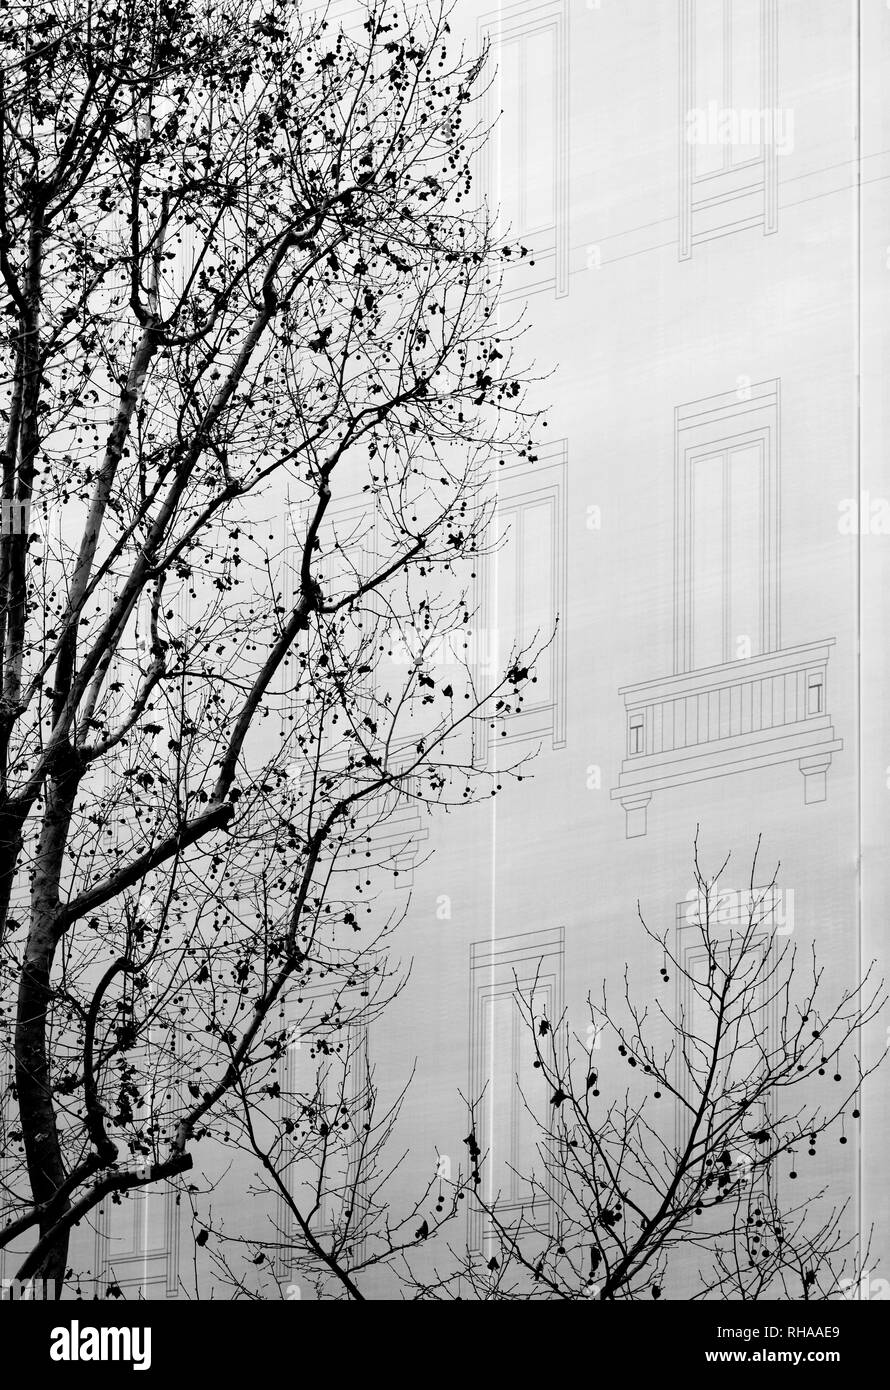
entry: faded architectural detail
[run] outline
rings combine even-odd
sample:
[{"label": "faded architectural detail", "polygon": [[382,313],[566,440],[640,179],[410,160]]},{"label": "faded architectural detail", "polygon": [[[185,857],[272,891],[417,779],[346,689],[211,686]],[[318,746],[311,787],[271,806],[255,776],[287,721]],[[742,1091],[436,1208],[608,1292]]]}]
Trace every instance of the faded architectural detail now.
[{"label": "faded architectural detail", "polygon": [[680,64],[680,170],[679,259],[689,259],[696,245],[751,228],[761,228],[766,235],[778,229],[777,153],[793,135],[783,127],[787,116],[778,106],[778,0],[681,0],[679,38]]},{"label": "faded architectural detail", "polygon": [[504,302],[535,291],[550,290],[558,297],[568,294],[569,204],[568,153],[569,149],[568,106],[569,56],[568,7],[565,0],[527,3],[500,9],[479,19],[479,39],[490,46],[494,73],[486,100],[486,120],[497,125],[485,157],[484,192],[491,211],[497,213],[500,232],[527,252],[527,262],[508,272],[503,296]]},{"label": "faded architectural detail", "polygon": [[[310,1160],[302,1166],[285,1155],[282,1175],[292,1199],[312,1213],[310,1225],[317,1237],[336,1240],[358,1258],[361,1252],[361,1224],[368,1196],[362,1168],[364,1103],[368,1080],[368,1029],[353,1019],[340,1028],[336,1018],[343,1004],[321,985],[304,991],[309,1006],[299,1020],[289,1024],[287,1050],[281,1066],[282,1079],[279,1109],[286,1133],[298,1136],[311,1132],[318,1142],[310,1148]],[[300,1229],[283,1195],[278,1195],[276,1223],[276,1275],[283,1280],[293,1276],[291,1247],[300,1244]]]},{"label": "faded architectural detail", "polygon": [[95,1293],[98,1298],[121,1297],[128,1299],[174,1299],[180,1295],[181,1201],[177,1192],[159,1187],[132,1191],[122,1199],[121,1207],[101,1208],[95,1220]]},{"label": "faded architectural detail", "polygon": [[[540,1136],[538,1121],[544,1118],[550,1095],[533,1070],[534,1045],[520,1001],[528,1001],[537,1026],[544,1020],[551,1025],[561,1016],[564,1005],[564,928],[555,928],[475,943],[470,947],[470,1061],[469,1096],[476,1109],[476,1134],[483,1154],[484,1199],[509,1215],[522,1210],[542,1227],[550,1221],[549,1207],[528,1213],[529,1191],[520,1178],[524,1165],[534,1164]],[[471,1207],[468,1215],[470,1248],[482,1251],[485,1241],[485,1223],[480,1213]]]},{"label": "faded architectural detail", "polygon": [[781,513],[779,381],[743,385],[736,391],[676,408],[675,417],[674,594],[674,675],[622,688],[627,715],[627,746],[618,787],[612,793],[627,813],[627,837],[646,834],[648,805],[653,793],[686,783],[797,760],[807,804],[825,800],[832,755],[843,749],[828,716],[828,658],[834,639],[783,649],[780,632],[780,587]]},{"label": "faded architectural detail", "polygon": [[[490,618],[484,629],[491,635],[481,654],[486,664],[479,677],[490,679],[494,669],[504,667],[514,652],[536,652],[534,685],[523,697],[522,708],[494,721],[495,743],[545,739],[554,750],[563,747],[566,739],[567,641],[564,617],[566,598],[566,482],[567,462],[565,441],[555,441],[541,450],[535,463],[523,461],[499,470],[496,533],[498,548],[488,564],[488,591],[482,600]],[[488,721],[484,721],[483,739],[489,734]]]}]

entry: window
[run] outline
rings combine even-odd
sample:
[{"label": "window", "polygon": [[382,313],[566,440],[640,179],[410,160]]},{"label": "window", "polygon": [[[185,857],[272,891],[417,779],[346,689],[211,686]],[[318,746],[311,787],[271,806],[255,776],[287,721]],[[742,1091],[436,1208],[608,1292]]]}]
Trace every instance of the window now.
[{"label": "window", "polygon": [[[179,1291],[180,1210],[176,1192],[171,1184],[159,1183],[127,1191],[118,1206],[107,1197],[98,1211],[95,1226],[95,1265],[98,1297],[106,1297],[108,1285],[117,1285],[126,1297],[175,1298]],[[146,1164],[167,1156],[170,1124],[175,1113],[181,1070],[178,1032],[164,1023],[152,1024],[146,1042],[126,1054],[126,1063],[137,1068],[136,1078],[142,1090],[142,1104],[133,1103],[135,1125],[148,1134],[155,1153],[143,1155]]]},{"label": "window", "polygon": [[[350,595],[373,574],[378,561],[377,520],[373,503],[369,499],[356,497],[330,509],[323,520],[318,538],[319,547],[312,557],[311,574],[320,585],[325,604],[338,603]],[[280,598],[282,624],[289,618],[300,596],[303,548],[316,505],[314,499],[286,504],[282,525],[281,553],[276,583]],[[286,739],[293,733],[298,711],[296,690],[300,674],[300,658],[311,644],[311,636],[303,632],[294,642],[274,678],[271,694],[278,712],[281,739]],[[341,640],[347,643],[353,669],[364,663],[366,656],[359,659],[358,653],[367,636],[357,624]],[[354,677],[350,687],[359,699],[368,694],[372,682]],[[248,744],[259,762],[265,754],[262,739],[251,733]],[[358,601],[362,611],[376,611],[374,594],[368,593]],[[297,757],[294,749],[288,749],[288,759]]]},{"label": "window", "polygon": [[[531,1202],[532,1192],[521,1177],[533,1171],[542,1178],[538,1147],[543,1139],[539,1122],[547,1122],[549,1092],[540,1071],[534,1068],[535,1046],[523,1000],[530,1000],[536,1025],[544,1017],[553,1025],[562,1014],[564,931],[558,928],[473,944],[471,952],[470,1098],[479,1102],[476,1111],[476,1137],[483,1156],[481,1197],[506,1215],[523,1210],[530,1221],[549,1222],[550,1211],[535,1210]],[[470,1209],[470,1246],[481,1250],[484,1237],[482,1214]]]},{"label": "window", "polygon": [[495,218],[499,237],[527,247],[531,253],[515,282],[508,275],[504,287],[506,299],[535,288],[554,288],[558,297],[567,293],[568,224],[567,191],[567,27],[564,0],[551,0],[547,3],[516,6],[480,20],[480,38],[491,43],[491,85],[486,96],[486,120],[494,129],[487,151],[483,182],[490,214]]},{"label": "window", "polygon": [[525,688],[520,709],[499,722],[497,737],[507,739],[551,737],[554,749],[565,744],[565,465],[565,444],[561,442],[535,464],[506,467],[500,471],[495,534],[502,541],[495,557],[492,609],[497,651],[494,673],[505,670],[514,653],[540,651],[533,668],[534,681]]},{"label": "window", "polygon": [[[725,113],[760,112],[762,103],[761,0],[695,0],[693,7],[694,44],[693,98],[696,111]],[[720,143],[703,140],[694,145],[694,177],[698,179],[735,168],[762,157],[762,132],[753,118],[746,120],[725,120],[722,131],[725,138]]]},{"label": "window", "polygon": [[6,535],[13,534],[27,534],[29,529],[30,513],[30,500],[1,499],[0,504],[0,534]]},{"label": "window", "polygon": [[[11,1132],[18,1129],[18,1113],[13,1100],[14,1090],[14,1064],[11,1047],[7,1044],[0,1056],[0,1185],[7,1199],[16,1190],[17,1182],[23,1175],[15,1170],[21,1161],[21,1153],[13,1153],[13,1141]],[[0,1280],[13,1278],[22,1258],[22,1253],[18,1248],[10,1249],[3,1247],[0,1251]]]},{"label": "window", "polygon": [[[412,888],[414,880],[413,875],[424,842],[429,838],[422,784],[419,778],[410,775],[355,804],[350,822],[352,833],[350,837],[353,847],[349,852],[359,854],[368,873],[376,867],[392,875],[392,887],[403,889]],[[400,756],[410,757],[417,749],[412,745],[391,748],[393,768],[397,767]]]},{"label": "window", "polygon": [[[748,1080],[758,1077],[764,1052],[774,1047],[778,1032],[778,994],[774,985],[777,944],[793,926],[793,894],[772,885],[758,888],[728,889],[710,897],[707,931],[710,948],[703,933],[704,901],[678,903],[675,953],[684,970],[678,972],[676,1018],[685,1035],[686,1060],[677,1049],[676,1089],[688,1104],[677,1103],[677,1146],[681,1149],[688,1137],[691,1116],[689,1107],[699,1104],[716,1037],[717,1017],[710,991],[721,987],[723,973],[732,965],[735,972],[727,1027],[722,1038],[715,1083],[711,1093],[715,1103],[713,1122],[717,1124],[738,1106]],[[766,1106],[761,1102],[750,1110],[743,1130],[756,1131],[766,1119]],[[740,965],[739,944],[743,933],[750,933],[750,947]],[[747,1156],[740,1150],[734,1161],[744,1167]]]},{"label": "window", "polygon": [[[280,1110],[284,1141],[293,1147],[281,1157],[281,1174],[295,1203],[306,1215],[315,1208],[311,1223],[314,1232],[331,1244],[357,1252],[361,1239],[361,1223],[366,1196],[360,1164],[365,1108],[368,1097],[368,1029],[360,1014],[360,999],[333,1001],[327,994],[301,990],[308,997],[308,1011],[299,1024],[290,1026]],[[283,1242],[299,1243],[299,1230],[287,1203],[280,1197],[278,1223]],[[282,1278],[291,1272],[289,1251],[282,1249],[278,1264]],[[338,1025],[342,1002],[344,1022]]]},{"label": "window", "polygon": [[[283,533],[279,572],[276,584],[276,600],[280,605],[280,622],[282,626],[288,621],[299,597],[302,548],[307,522],[302,510],[288,504],[284,508],[282,521]],[[296,689],[299,678],[299,658],[305,648],[305,639],[298,638],[282,662],[273,680],[272,690],[278,709],[281,739],[286,739],[293,731],[297,710]],[[264,750],[261,745],[257,749],[257,757],[261,758]],[[288,757],[293,757],[293,750],[288,749]]]},{"label": "window", "polygon": [[[498,509],[499,521],[508,535],[508,541],[498,560],[498,631],[506,637],[508,633],[517,650],[527,650],[548,641],[557,617],[554,542],[557,521],[556,510],[557,499],[553,494],[501,502]],[[554,653],[548,649],[536,661],[536,688],[529,697],[535,706],[552,706],[555,686]],[[507,655],[505,639],[502,656]]]},{"label": "window", "polygon": [[[354,592],[361,584],[372,576],[378,561],[377,518],[373,499],[361,498],[353,502],[348,502],[329,513],[322,525],[319,539],[322,549],[322,557],[315,570],[316,576],[320,581],[326,602],[336,602]],[[360,600],[366,604],[371,601],[367,597]]]},{"label": "window", "polygon": [[103,1258],[99,1278],[99,1297],[106,1297],[109,1286],[118,1286],[126,1297],[172,1297],[177,1293],[176,1282],[168,1277],[168,1254],[171,1234],[168,1228],[168,1208],[171,1198],[162,1185],[130,1190],[123,1196],[120,1207],[113,1207],[107,1235],[102,1241]]},{"label": "window", "polygon": [[741,645],[749,657],[763,652],[762,573],[763,459],[762,442],[727,447],[717,453],[693,454],[691,459],[692,547],[692,665],[697,669],[732,661]]},{"label": "window", "polygon": [[498,71],[496,84],[501,110],[509,115],[497,123],[494,137],[499,176],[498,189],[500,228],[503,235],[529,236],[542,232],[552,232],[555,224],[555,171],[553,165],[555,72],[554,67],[555,34],[551,27],[536,32],[515,34],[502,40],[498,47]]},{"label": "window", "polygon": [[680,259],[689,258],[695,244],[757,225],[767,234],[777,230],[777,141],[783,137],[777,105],[777,0],[680,0]]},{"label": "window", "polygon": [[779,648],[778,515],[779,385],[774,380],[677,408],[675,426],[676,510],[675,671],[681,673],[753,658]]}]

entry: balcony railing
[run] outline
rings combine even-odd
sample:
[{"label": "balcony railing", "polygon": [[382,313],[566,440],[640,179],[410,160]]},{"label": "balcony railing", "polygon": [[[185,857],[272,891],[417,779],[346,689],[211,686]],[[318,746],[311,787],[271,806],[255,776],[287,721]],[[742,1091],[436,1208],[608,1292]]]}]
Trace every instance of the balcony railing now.
[{"label": "balcony railing", "polygon": [[828,661],[833,639],[622,688],[626,711],[626,754],[612,798],[620,801],[627,814],[627,837],[646,834],[648,804],[654,792],[750,769],[797,760],[803,777],[806,803],[825,800],[831,755],[843,747],[828,718]]}]

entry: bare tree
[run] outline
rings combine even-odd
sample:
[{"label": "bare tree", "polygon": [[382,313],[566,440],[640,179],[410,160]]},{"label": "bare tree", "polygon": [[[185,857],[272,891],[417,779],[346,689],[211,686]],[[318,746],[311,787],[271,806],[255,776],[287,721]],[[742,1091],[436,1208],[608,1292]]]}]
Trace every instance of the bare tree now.
[{"label": "bare tree", "polygon": [[[254,1220],[249,1231],[231,1231],[224,1216],[214,1217],[212,1191],[191,1194],[194,1226],[203,1237],[216,1284],[236,1299],[302,1298],[310,1290],[318,1299],[364,1299],[370,1278],[390,1268],[394,1287],[401,1287],[416,1252],[462,1216],[472,1191],[470,1171],[453,1173],[446,1157],[433,1155],[428,1179],[412,1198],[406,1195],[403,1171],[407,1152],[401,1142],[400,1122],[412,1077],[390,1105],[382,1106],[373,1068],[362,1045],[345,1040],[332,1046],[315,1031],[302,1040],[309,1065],[284,1068],[288,1079],[277,1103],[262,1104],[244,1088],[238,1138],[259,1164],[249,1195],[261,1200],[266,1219]],[[352,1040],[368,1020],[361,1014],[350,1019]]]},{"label": "bare tree", "polygon": [[[860,1057],[861,1033],[886,1002],[872,967],[854,986],[834,989],[812,947],[807,960],[780,926],[776,875],[759,887],[756,851],[746,891],[727,893],[722,881],[729,859],[710,877],[702,871],[695,843],[695,888],[680,944],[672,932],[656,933],[639,918],[661,961],[659,986],[645,1004],[638,1001],[625,966],[622,1008],[613,1010],[605,984],[599,1001],[590,998],[587,1035],[572,1035],[567,1017],[548,1018],[531,990],[517,993],[517,1006],[534,1041],[533,1071],[515,1079],[538,1128],[537,1158],[518,1174],[524,1199],[508,1204],[486,1182],[485,1097],[476,1098],[468,1142],[475,1198],[486,1231],[479,1250],[459,1252],[455,1268],[414,1283],[417,1296],[429,1298],[640,1300],[644,1298],[817,1299],[844,1297],[841,1277],[849,1262],[856,1277],[864,1256],[857,1253],[858,1235],[845,1224],[846,1203],[806,1182],[802,1169],[827,1142],[846,1144],[858,1122],[861,1084],[882,1059],[866,1065]],[[615,1085],[607,1057],[627,1073],[626,1086]]]},{"label": "bare tree", "polygon": [[[449,56],[446,14],[369,7],[354,31],[300,16],[297,4],[223,0],[217,4],[22,0],[4,10],[0,172],[0,271],[5,285],[0,636],[0,909],[5,1037],[16,1071],[5,1097],[4,1245],[21,1253],[19,1276],[64,1280],[70,1230],[104,1202],[113,1213],[127,1192],[186,1172],[197,1139],[226,1137],[237,1114],[244,1142],[260,1150],[258,1105],[287,1052],[288,1000],[320,981],[332,1004],[316,1034],[335,1047],[343,1015],[374,1015],[398,980],[384,950],[398,915],[375,904],[379,875],[400,872],[400,814],[469,801],[482,789],[479,723],[515,710],[534,671],[534,651],[508,652],[501,671],[483,679],[472,652],[475,570],[491,538],[491,481],[499,459],[533,452],[514,340],[495,317],[498,267],[524,250],[496,244],[471,188],[470,164],[486,133],[475,115],[480,60]],[[443,681],[429,653],[445,641],[454,656]],[[396,825],[378,854],[373,827]]]}]

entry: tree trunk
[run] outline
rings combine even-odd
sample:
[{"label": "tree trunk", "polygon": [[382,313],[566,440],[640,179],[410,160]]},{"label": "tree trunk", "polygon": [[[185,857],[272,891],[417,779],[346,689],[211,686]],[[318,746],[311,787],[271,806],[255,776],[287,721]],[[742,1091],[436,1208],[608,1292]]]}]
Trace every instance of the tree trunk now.
[{"label": "tree trunk", "polygon": [[[29,1176],[34,1204],[50,1203],[40,1222],[40,1235],[48,1231],[67,1207],[67,1199],[53,1201],[66,1176],[53,1096],[47,1046],[47,1028],[52,997],[51,976],[58,937],[59,886],[72,806],[80,775],[73,766],[49,782],[31,897],[31,918],[20,983],[16,1035],[16,1076],[19,1106]],[[59,1298],[67,1262],[68,1240],[67,1233],[47,1251],[34,1277],[53,1281]]]}]

